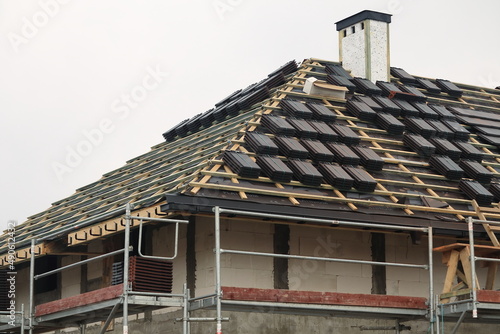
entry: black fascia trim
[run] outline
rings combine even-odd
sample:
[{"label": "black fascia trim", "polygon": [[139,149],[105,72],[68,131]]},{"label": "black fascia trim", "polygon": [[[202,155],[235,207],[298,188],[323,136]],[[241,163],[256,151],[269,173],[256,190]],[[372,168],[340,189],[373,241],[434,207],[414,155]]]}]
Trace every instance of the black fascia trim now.
[{"label": "black fascia trim", "polygon": [[345,211],[339,211],[289,206],[264,204],[253,202],[247,202],[205,197],[189,196],[172,193],[165,193],[167,203],[161,206],[161,212],[176,211],[186,212],[191,214],[202,213],[213,213],[213,207],[218,206],[227,209],[241,210],[274,214],[289,215],[301,217],[351,221],[373,223],[420,227],[425,227],[432,226],[437,229],[458,231],[466,231],[467,226],[460,221],[454,221],[434,220],[422,218],[405,217],[405,219],[399,216],[381,215],[355,212]]},{"label": "black fascia trim", "polygon": [[369,19],[382,22],[391,23],[391,14],[382,13],[369,10],[365,10],[346,18],[335,23],[336,25],[336,30],[339,31],[355,24],[362,21]]}]

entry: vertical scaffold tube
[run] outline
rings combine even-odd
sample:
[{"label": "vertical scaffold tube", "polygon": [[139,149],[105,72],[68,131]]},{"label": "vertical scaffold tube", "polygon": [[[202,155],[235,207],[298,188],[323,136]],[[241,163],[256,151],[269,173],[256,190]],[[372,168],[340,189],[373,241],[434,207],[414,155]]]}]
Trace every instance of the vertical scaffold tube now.
[{"label": "vertical scaffold tube", "polygon": [[125,226],[124,255],[123,280],[123,334],[128,334],[128,297],[129,265],[129,261],[130,253],[129,255],[130,239],[131,204],[127,203],[126,207],[125,222]]},{"label": "vertical scaffold tube", "polygon": [[215,266],[216,266],[215,270],[216,278],[215,276],[216,294],[216,299],[217,325],[216,334],[222,334],[222,319],[221,300],[222,296],[221,285],[221,262],[220,258],[221,254],[220,233],[220,213],[219,208],[217,205],[214,209],[215,217]]}]

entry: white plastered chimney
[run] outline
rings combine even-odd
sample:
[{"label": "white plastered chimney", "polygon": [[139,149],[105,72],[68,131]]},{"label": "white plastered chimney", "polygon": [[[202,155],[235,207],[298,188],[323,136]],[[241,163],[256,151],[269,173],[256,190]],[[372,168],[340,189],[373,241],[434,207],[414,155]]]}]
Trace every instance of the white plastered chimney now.
[{"label": "white plastered chimney", "polygon": [[389,81],[390,75],[390,56],[389,33],[389,26],[392,15],[368,10],[359,13],[337,22],[336,23],[336,28],[339,33],[339,44],[340,60],[344,68],[351,71],[351,74],[355,77],[360,77],[368,79],[374,82],[379,81]]}]

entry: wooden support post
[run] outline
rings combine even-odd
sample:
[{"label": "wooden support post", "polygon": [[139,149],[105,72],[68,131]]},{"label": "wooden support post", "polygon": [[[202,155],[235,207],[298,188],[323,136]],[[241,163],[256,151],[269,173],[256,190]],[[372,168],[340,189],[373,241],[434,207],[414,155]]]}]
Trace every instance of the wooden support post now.
[{"label": "wooden support post", "polygon": [[[453,285],[454,280],[456,276],[459,257],[459,252],[455,250],[451,250],[450,252],[449,259],[447,263],[448,268],[446,274],[444,286],[442,292],[443,294],[451,292],[451,289]],[[443,304],[449,302],[449,298],[447,298],[442,300]]]}]

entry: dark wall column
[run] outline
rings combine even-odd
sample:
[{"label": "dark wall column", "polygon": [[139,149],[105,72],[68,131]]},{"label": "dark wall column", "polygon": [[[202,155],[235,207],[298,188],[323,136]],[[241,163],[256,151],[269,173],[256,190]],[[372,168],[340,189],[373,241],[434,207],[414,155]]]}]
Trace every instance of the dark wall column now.
[{"label": "dark wall column", "polygon": [[[372,287],[371,294],[386,294],[386,266],[372,265]],[[385,262],[386,258],[385,235],[381,233],[371,233],[371,244],[372,260],[379,262]]]},{"label": "dark wall column", "polygon": [[[281,254],[289,254],[290,229],[288,225],[284,225],[274,224],[274,235],[273,239],[274,253]],[[288,259],[282,258],[273,258],[274,262],[274,289],[289,289],[288,270]]]}]

